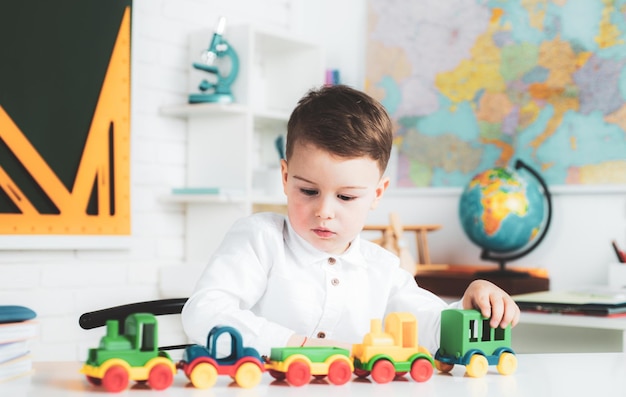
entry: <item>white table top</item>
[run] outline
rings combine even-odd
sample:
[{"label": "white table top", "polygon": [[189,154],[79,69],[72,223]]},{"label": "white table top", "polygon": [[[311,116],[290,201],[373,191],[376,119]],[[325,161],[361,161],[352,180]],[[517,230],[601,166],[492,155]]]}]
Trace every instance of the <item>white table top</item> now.
[{"label": "white table top", "polygon": [[[464,367],[456,366],[450,374],[435,373],[431,379],[423,383],[418,383],[409,378],[385,384],[377,384],[370,380],[360,380],[356,378],[342,386],[331,385],[325,381],[314,381],[299,388],[275,381],[268,373],[264,374],[261,384],[251,389],[243,389],[233,384],[228,376],[220,376],[217,383],[212,389],[202,390],[193,388],[181,372],[176,374],[173,386],[161,392],[145,390],[145,386],[134,385],[121,394],[149,396],[187,396],[222,397],[293,396],[304,397],[311,396],[338,397],[357,396],[361,397],[376,396],[473,396],[527,396],[538,397],[545,396],[626,395],[626,353],[586,353],[582,354],[518,354],[518,367],[515,374],[508,376],[499,375],[494,367],[490,367],[489,373],[481,378],[470,378],[464,375]],[[69,362],[35,362],[35,373],[0,384],[0,396],[83,396],[108,395],[103,390],[89,385],[82,374],[78,372],[83,363]]]}]

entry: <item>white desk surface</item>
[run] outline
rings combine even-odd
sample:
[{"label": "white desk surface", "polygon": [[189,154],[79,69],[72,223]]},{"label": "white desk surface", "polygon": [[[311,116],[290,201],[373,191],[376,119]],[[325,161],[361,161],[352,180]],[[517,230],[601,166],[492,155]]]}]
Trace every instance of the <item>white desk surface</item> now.
[{"label": "white desk surface", "polygon": [[[161,392],[146,390],[145,386],[134,385],[120,395],[154,396],[198,396],[209,397],[306,396],[342,397],[357,396],[362,397],[377,396],[470,396],[474,397],[489,396],[525,396],[540,397],[545,396],[626,395],[626,353],[584,353],[580,354],[518,354],[518,370],[511,376],[500,376],[494,367],[490,367],[489,373],[483,378],[470,378],[464,375],[464,367],[456,366],[450,374],[435,373],[428,382],[418,383],[409,378],[385,384],[377,384],[369,380],[353,380],[342,386],[331,385],[324,381],[314,381],[301,387],[290,386],[283,382],[276,382],[268,373],[264,374],[261,384],[252,389],[244,389],[232,384],[229,377],[220,376],[216,385],[212,389],[202,390],[193,388],[182,373],[178,372],[171,387]],[[0,384],[0,396],[76,396],[115,395],[89,385],[79,370],[81,363],[71,362],[35,362],[35,373]]]},{"label": "white desk surface", "polygon": [[626,317],[603,317],[561,314],[522,312],[519,324],[513,329],[512,338],[512,346],[519,353],[603,352],[626,352]]}]

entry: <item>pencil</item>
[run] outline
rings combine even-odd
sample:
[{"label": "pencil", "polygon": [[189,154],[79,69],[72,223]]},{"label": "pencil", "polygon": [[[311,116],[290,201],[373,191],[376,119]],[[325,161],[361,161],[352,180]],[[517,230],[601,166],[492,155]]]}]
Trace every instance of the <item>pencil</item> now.
[{"label": "pencil", "polygon": [[626,263],[626,252],[623,251],[619,249],[615,240],[613,240],[612,243],[612,245],[614,249],[620,263]]}]

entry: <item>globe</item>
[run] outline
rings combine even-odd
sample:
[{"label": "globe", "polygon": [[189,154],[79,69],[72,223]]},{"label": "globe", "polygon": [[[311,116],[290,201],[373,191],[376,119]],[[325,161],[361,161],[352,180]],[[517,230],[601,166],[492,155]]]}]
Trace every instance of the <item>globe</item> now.
[{"label": "globe", "polygon": [[[506,167],[491,168],[474,176],[462,192],[459,204],[459,215],[462,227],[468,238],[483,250],[480,258],[499,262],[503,271],[506,262],[524,256],[537,246],[547,231],[551,216],[551,205],[550,194],[544,181],[537,172],[518,159],[514,168]],[[521,168],[527,170],[523,174],[518,172]]]}]

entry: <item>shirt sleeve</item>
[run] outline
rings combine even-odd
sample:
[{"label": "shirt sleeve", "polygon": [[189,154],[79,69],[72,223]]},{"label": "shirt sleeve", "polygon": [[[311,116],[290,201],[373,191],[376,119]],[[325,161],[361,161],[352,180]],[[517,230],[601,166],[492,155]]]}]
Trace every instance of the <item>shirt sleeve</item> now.
[{"label": "shirt sleeve", "polygon": [[181,317],[184,330],[193,343],[204,345],[209,331],[214,327],[220,325],[234,326],[241,334],[245,345],[254,347],[262,354],[268,354],[272,346],[284,346],[294,331],[256,315],[250,310],[264,293],[272,260],[272,250],[276,250],[275,244],[282,244],[282,229],[280,225],[270,228],[251,218],[235,223],[211,258],[207,266],[198,281],[195,289],[183,308]]}]

